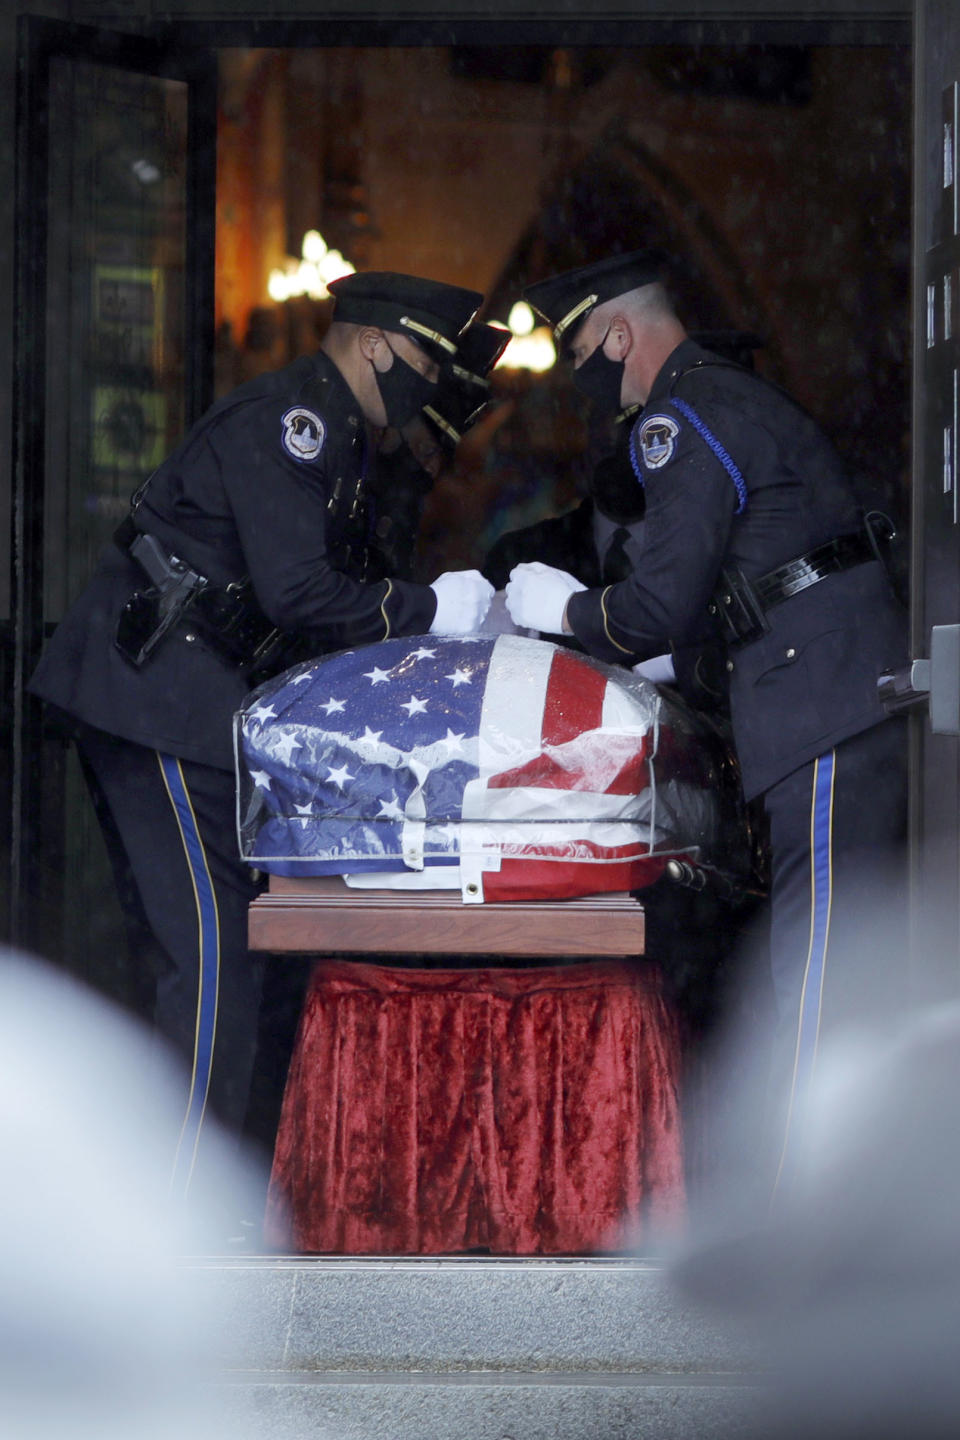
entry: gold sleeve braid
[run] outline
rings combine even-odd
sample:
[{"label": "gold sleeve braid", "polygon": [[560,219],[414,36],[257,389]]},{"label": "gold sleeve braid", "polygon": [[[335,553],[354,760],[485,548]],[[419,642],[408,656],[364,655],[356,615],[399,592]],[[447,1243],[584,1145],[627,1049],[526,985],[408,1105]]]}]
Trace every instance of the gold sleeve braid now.
[{"label": "gold sleeve braid", "polygon": [[380,606],[381,614],[384,622],[385,632],[383,639],[388,639],[391,635],[391,626],[389,618],[386,611],[386,604],[393,590],[393,584],[391,579],[387,578],[385,582],[387,587]]},{"label": "gold sleeve braid", "polygon": [[615,639],[611,633],[609,625],[609,617],[606,602],[606,597],[609,591],[614,586],[606,586],[601,595],[601,607],[603,615],[604,631],[611,644],[626,654],[631,654],[634,652],[630,648],[622,645]]}]

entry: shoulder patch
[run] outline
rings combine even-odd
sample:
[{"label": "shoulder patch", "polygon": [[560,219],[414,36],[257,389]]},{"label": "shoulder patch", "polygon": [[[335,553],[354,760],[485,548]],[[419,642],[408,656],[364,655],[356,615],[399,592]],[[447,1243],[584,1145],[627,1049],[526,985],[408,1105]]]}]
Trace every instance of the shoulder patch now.
[{"label": "shoulder patch", "polygon": [[297,461],[308,462],[317,458],[323,447],[326,436],[326,427],[323,420],[315,411],[301,406],[297,406],[287,410],[282,417],[282,443],[285,450]]},{"label": "shoulder patch", "polygon": [[644,419],[640,425],[638,441],[645,467],[649,470],[657,470],[668,464],[674,455],[676,438],[679,432],[679,426],[672,418],[663,414],[655,414]]}]

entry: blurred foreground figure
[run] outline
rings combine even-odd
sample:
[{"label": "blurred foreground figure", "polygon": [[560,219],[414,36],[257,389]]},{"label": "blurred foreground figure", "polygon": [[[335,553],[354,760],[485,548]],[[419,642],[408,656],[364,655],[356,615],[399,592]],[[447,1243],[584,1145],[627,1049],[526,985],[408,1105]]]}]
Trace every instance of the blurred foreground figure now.
[{"label": "blurred foreground figure", "polygon": [[768,1226],[756,1226],[738,1205],[715,1212],[714,1223],[675,1267],[675,1279],[687,1294],[706,1301],[747,1328],[761,1364],[770,1367],[769,1408],[755,1431],[756,1440],[945,1440],[960,1434],[960,1134],[956,1098],[960,1090],[960,1004],[921,1013],[895,1027],[852,1030],[825,1046],[801,1114],[794,1182]]},{"label": "blurred foreground figure", "polygon": [[[149,1040],[132,1022],[71,980],[42,963],[8,951],[0,954],[0,1145],[5,1169],[0,1204],[0,1428],[5,1440],[213,1440],[225,1433],[215,1394],[204,1393],[222,1321],[178,1257],[205,1251],[219,1232],[220,1194],[241,1200],[251,1178],[224,1147],[207,1177],[217,1181],[187,1209],[168,1203],[169,1156],[183,1117],[173,1072],[159,1079],[144,1061]],[[230,1418],[230,1440],[246,1440],[245,1431]]]}]

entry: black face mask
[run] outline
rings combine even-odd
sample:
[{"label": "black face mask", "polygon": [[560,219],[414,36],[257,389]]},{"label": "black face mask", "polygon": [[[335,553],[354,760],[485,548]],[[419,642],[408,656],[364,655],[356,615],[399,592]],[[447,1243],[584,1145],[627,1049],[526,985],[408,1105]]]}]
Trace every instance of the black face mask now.
[{"label": "black face mask", "polygon": [[385,409],[388,425],[399,428],[411,420],[436,393],[436,383],[423,376],[388,345],[394,358],[390,369],[382,373],[374,367],[376,383]]},{"label": "black face mask", "polygon": [[625,367],[624,361],[612,361],[602,352],[609,329],[589,357],[572,373],[573,384],[599,407],[606,411],[617,412],[621,405],[620,397]]}]

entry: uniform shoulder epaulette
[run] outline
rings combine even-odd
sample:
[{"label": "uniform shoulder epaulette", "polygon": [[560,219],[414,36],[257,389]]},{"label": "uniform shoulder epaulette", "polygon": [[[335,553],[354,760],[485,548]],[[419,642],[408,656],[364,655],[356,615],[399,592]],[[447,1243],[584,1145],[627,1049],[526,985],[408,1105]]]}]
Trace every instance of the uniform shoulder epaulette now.
[{"label": "uniform shoulder epaulette", "polygon": [[677,387],[681,380],[693,374],[724,369],[742,374],[752,373],[735,362],[719,357],[709,357],[701,356],[687,363],[672,373],[669,393],[672,398]]}]

